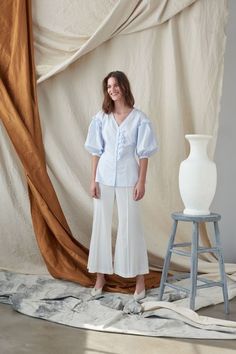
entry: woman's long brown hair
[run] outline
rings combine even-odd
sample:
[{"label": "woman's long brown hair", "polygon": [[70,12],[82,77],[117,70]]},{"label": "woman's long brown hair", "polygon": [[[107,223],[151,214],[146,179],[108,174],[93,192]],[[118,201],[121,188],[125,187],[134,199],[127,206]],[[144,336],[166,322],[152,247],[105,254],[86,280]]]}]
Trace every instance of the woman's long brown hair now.
[{"label": "woman's long brown hair", "polygon": [[112,77],[116,79],[122,93],[123,94],[126,105],[130,107],[133,107],[135,101],[134,100],[133,94],[132,94],[129,81],[127,77],[123,72],[119,71],[112,71],[104,78],[103,83],[103,88],[104,98],[102,106],[103,111],[108,114],[114,111],[114,102],[108,93],[107,88],[108,79]]}]

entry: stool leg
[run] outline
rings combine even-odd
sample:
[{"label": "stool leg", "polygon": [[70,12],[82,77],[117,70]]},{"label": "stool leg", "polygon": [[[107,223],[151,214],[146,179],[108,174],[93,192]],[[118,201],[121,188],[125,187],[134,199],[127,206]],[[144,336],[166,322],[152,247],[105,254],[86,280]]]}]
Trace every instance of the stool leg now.
[{"label": "stool leg", "polygon": [[218,249],[218,255],[219,265],[221,277],[222,286],[224,302],[225,313],[228,314],[229,312],[229,303],[228,296],[227,281],[225,272],[224,261],[223,253],[220,240],[220,235],[218,223],[216,220],[214,223],[215,237],[216,241],[216,245]]},{"label": "stool leg", "polygon": [[178,221],[174,220],[174,221],[171,234],[169,239],[168,246],[163,268],[161,280],[160,285],[160,290],[158,298],[159,301],[161,301],[163,296],[165,285],[167,279],[169,267],[171,256],[171,252],[172,246],[174,242]]},{"label": "stool leg", "polygon": [[197,222],[193,222],[192,242],[191,253],[191,273],[190,278],[191,282],[190,297],[190,307],[193,311],[195,308],[195,301],[197,285],[197,278],[198,258],[198,254],[199,234],[199,225]]}]

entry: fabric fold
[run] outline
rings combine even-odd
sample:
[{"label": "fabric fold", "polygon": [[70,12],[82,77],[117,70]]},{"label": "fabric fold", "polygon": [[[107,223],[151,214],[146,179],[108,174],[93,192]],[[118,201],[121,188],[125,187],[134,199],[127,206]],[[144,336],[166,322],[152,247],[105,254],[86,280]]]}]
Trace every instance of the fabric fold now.
[{"label": "fabric fold", "polygon": [[[35,2],[34,17],[35,24],[34,29],[36,57],[41,60],[36,61],[36,65],[38,76],[38,84],[67,68],[71,64],[87,53],[96,48],[104,42],[117,35],[128,34],[147,29],[161,24],[167,21],[197,0],[183,0],[178,2],[171,0],[128,0],[118,0],[111,8],[110,12],[94,32],[84,35],[80,33],[76,35],[69,32],[63,34],[58,31],[53,31],[51,27],[47,28],[41,26],[37,17],[37,11],[40,11],[40,2]],[[76,12],[78,4],[72,2],[69,6],[74,6]],[[56,9],[55,3],[51,2],[50,6],[52,6]],[[85,9],[84,16],[89,16]],[[37,51],[42,53],[37,56]],[[65,3],[65,7],[69,4]]]}]

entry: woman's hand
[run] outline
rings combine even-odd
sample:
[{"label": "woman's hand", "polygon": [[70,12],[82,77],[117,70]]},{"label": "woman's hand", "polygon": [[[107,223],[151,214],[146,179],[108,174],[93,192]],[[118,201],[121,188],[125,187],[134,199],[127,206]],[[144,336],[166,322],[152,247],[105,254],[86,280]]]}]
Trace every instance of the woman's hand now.
[{"label": "woman's hand", "polygon": [[139,175],[138,180],[134,188],[133,195],[133,199],[136,201],[142,199],[145,193],[145,185],[146,177],[148,162],[148,158],[141,158],[143,159],[139,159]]},{"label": "woman's hand", "polygon": [[92,181],[90,187],[90,194],[92,198],[96,198],[96,199],[100,198],[100,192],[99,183],[98,183],[94,181]]},{"label": "woman's hand", "polygon": [[134,189],[133,194],[133,198],[136,202],[137,201],[139,200],[142,199],[145,193],[145,183],[144,183],[140,181],[138,181],[135,186]]}]

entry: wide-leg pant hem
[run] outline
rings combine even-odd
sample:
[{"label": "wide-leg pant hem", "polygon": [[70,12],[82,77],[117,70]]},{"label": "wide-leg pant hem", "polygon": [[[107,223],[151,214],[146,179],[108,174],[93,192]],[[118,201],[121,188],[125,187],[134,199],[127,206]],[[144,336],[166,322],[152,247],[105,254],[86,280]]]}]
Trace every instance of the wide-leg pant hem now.
[{"label": "wide-leg pant hem", "polygon": [[103,269],[104,270],[97,270],[99,269],[93,270],[92,270],[88,268],[87,268],[89,273],[98,273],[111,275],[115,273],[112,271],[107,271]]},{"label": "wide-leg pant hem", "polygon": [[114,274],[124,278],[131,278],[141,275],[149,274],[149,270],[147,271],[148,270],[138,272],[131,274],[126,274],[119,272],[113,272],[112,270],[112,272],[104,270],[92,270],[88,269],[88,272],[91,273],[99,273],[103,274],[112,275]]},{"label": "wide-leg pant hem", "polygon": [[131,278],[141,275],[149,274],[149,270],[147,271],[145,271],[132,274],[127,274],[129,275],[117,272],[113,273],[124,278]]}]

